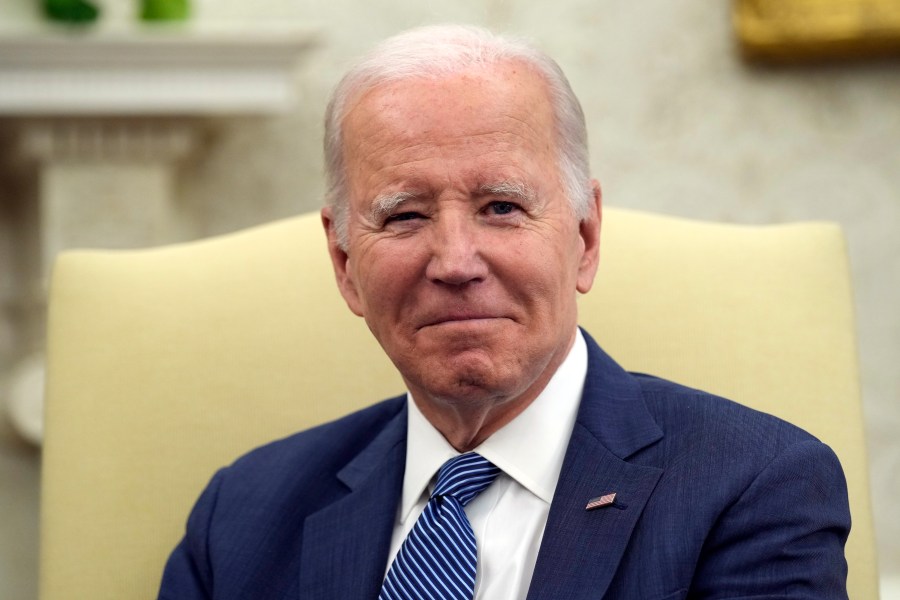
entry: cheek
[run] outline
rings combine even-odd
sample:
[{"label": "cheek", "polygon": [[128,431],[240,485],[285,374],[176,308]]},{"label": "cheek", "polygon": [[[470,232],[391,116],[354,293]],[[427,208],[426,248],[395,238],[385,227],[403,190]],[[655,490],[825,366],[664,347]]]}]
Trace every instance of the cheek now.
[{"label": "cheek", "polygon": [[547,322],[569,322],[576,307],[576,294],[578,264],[571,246],[558,244],[551,248],[544,246],[536,253],[531,256],[527,274],[522,272],[533,298],[540,303],[540,309],[546,314],[542,315]]},{"label": "cheek", "polygon": [[404,301],[412,292],[416,284],[416,269],[408,253],[396,252],[368,252],[357,264],[354,272],[361,301],[369,315],[380,319],[394,314],[401,308]]}]

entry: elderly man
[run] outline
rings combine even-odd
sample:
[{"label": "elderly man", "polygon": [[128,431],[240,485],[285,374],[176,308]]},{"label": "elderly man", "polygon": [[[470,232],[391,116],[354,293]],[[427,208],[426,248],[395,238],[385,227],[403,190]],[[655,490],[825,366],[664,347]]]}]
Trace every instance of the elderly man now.
[{"label": "elderly man", "polygon": [[406,382],[408,394],[252,452],[216,475],[190,516],[186,535],[169,560],[160,599],[375,598],[505,599],[846,598],[843,547],[850,526],[846,489],[839,463],[828,447],[789,424],[708,394],[644,375],[626,374],[577,324],[576,294],[591,289],[599,258],[601,203],[600,184],[589,178],[584,115],[558,65],[531,47],[474,28],[442,27],[410,31],[384,42],[344,77],[328,108],[325,145],[330,188],[322,218],[339,289],[352,312],[362,317]]}]

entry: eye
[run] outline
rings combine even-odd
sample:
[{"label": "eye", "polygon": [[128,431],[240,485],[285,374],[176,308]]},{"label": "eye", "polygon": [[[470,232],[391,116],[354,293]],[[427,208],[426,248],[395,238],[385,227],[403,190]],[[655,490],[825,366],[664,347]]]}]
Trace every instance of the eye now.
[{"label": "eye", "polygon": [[517,204],[507,201],[493,201],[488,205],[487,210],[493,214],[498,215],[508,215],[521,208]]},{"label": "eye", "polygon": [[410,211],[408,212],[404,212],[391,215],[385,220],[385,225],[393,222],[398,222],[409,221],[417,219],[423,218],[422,214],[415,212]]}]

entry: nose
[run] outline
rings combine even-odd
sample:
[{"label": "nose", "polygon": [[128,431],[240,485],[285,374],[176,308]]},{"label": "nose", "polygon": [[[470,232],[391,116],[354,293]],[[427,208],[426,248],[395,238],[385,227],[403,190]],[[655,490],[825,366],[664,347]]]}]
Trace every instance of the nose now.
[{"label": "nose", "polygon": [[436,222],[433,230],[431,254],[426,270],[426,276],[431,281],[452,286],[461,286],[483,280],[487,274],[487,266],[483,258],[480,246],[482,242],[476,223],[462,215],[443,214]]}]

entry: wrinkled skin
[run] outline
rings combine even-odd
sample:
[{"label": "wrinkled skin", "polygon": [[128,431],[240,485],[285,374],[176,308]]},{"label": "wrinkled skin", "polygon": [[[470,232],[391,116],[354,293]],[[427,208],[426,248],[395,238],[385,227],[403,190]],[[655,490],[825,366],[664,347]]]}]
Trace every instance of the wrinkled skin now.
[{"label": "wrinkled skin", "polygon": [[554,123],[543,79],[518,63],[502,63],[478,71],[432,79],[410,79],[375,86],[354,103],[343,121],[344,155],[350,194],[347,248],[338,245],[331,210],[322,210],[338,286],[352,312],[361,316],[402,375],[423,415],[461,452],[473,448],[525,409],[546,385],[574,342],[577,318],[576,293],[589,291],[597,269],[600,219],[600,189],[594,180],[590,216],[581,222],[575,218],[559,178]]}]

